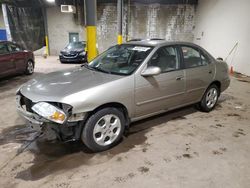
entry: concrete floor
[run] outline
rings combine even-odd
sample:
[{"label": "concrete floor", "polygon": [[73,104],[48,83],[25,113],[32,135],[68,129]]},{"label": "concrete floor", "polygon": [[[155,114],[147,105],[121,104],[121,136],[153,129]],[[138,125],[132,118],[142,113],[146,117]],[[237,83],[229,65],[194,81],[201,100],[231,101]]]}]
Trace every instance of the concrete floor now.
[{"label": "concrete floor", "polygon": [[51,142],[45,141],[41,138],[35,139],[36,133],[26,127],[25,123],[17,114],[15,110],[15,90],[23,83],[35,76],[47,72],[76,65],[60,65],[54,57],[45,60],[38,57],[36,73],[32,76],[20,76],[0,80],[0,187],[58,187],[62,188],[77,187],[141,187],[198,188],[205,187],[250,188],[250,182],[250,99],[250,83],[233,78],[230,88],[221,95],[218,106],[210,113],[203,113],[198,111],[191,106],[155,117],[144,120],[133,124],[129,134],[122,141],[119,145],[108,151],[96,154],[87,153],[80,143],[74,143],[62,144],[55,141]]}]

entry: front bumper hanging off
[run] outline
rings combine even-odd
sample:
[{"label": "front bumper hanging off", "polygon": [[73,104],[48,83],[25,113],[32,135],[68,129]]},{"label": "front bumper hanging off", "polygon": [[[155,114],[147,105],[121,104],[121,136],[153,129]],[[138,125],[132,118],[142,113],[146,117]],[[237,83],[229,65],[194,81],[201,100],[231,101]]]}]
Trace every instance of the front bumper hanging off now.
[{"label": "front bumper hanging off", "polygon": [[[21,102],[21,97],[20,95],[16,95],[16,105],[17,111],[22,117],[26,119],[29,125],[33,128],[37,130],[42,130],[42,128],[44,124],[47,121],[43,119],[37,115],[24,109]],[[27,108],[26,105],[25,107]]]},{"label": "front bumper hanging off", "polygon": [[31,108],[30,104],[25,101],[23,96],[19,95],[16,95],[16,105],[17,111],[21,117],[23,117],[27,121],[29,126],[33,129],[37,131],[42,131],[40,132],[51,130],[55,133],[58,139],[64,142],[71,141],[79,140],[80,138],[81,129],[82,125],[80,122],[71,123],[69,122],[65,122],[67,123],[61,125],[57,124],[45,119],[42,117],[34,113],[30,110]]}]

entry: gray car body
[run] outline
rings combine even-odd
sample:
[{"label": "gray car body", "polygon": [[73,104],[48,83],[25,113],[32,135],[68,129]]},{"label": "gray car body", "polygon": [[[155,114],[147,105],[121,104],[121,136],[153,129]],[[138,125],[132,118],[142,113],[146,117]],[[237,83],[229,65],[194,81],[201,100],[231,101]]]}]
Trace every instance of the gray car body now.
[{"label": "gray car body", "polygon": [[[192,43],[176,42],[158,41],[147,41],[129,42],[128,44],[151,46],[154,48],[144,61],[133,74],[127,76],[123,76],[111,74],[90,70],[84,67],[79,67],[57,72],[50,73],[33,79],[22,86],[19,91],[22,95],[36,103],[41,101],[50,102],[56,102],[72,105],[72,114],[87,113],[92,111],[103,105],[120,105],[126,109],[130,121],[136,121],[154,115],[191,104],[201,101],[203,95],[210,84],[215,83],[220,87],[220,92],[223,92],[229,86],[230,80],[228,73],[228,65],[224,62],[215,60],[210,54],[200,47]],[[140,75],[147,67],[147,63],[159,47],[179,45],[189,46],[201,50],[209,59],[211,63],[209,65],[163,73],[155,76],[147,77]]]}]

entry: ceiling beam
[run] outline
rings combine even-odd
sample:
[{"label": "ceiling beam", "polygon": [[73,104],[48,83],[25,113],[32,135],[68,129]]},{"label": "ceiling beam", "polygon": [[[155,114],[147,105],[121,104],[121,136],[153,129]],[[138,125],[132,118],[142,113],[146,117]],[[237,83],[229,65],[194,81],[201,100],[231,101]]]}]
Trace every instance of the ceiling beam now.
[{"label": "ceiling beam", "polygon": [[[0,2],[8,4],[20,7],[33,7],[48,6],[52,6],[45,0],[5,0],[1,0]],[[154,3],[165,4],[198,4],[198,0],[130,0],[131,3],[135,3],[150,4]],[[65,4],[70,5],[74,5],[76,0],[55,0],[56,4],[58,5]],[[97,0],[97,3],[117,3],[117,0]],[[80,2],[84,1],[85,0],[81,0]]]}]

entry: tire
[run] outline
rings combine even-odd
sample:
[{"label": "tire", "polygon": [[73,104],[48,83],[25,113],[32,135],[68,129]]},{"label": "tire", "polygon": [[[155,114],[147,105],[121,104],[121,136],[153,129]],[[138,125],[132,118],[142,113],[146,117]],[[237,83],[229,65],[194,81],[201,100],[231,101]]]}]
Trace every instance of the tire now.
[{"label": "tire", "polygon": [[211,112],[209,111],[213,110],[217,103],[218,99],[220,95],[220,91],[218,87],[214,84],[210,85],[204,94],[201,101],[199,105],[200,110],[206,112]]},{"label": "tire", "polygon": [[26,67],[25,72],[26,75],[30,75],[34,73],[34,63],[30,60],[28,60],[27,63]]},{"label": "tire", "polygon": [[110,107],[108,108],[104,108],[98,111],[89,117],[85,124],[85,125],[82,131],[81,138],[83,142],[88,148],[94,152],[98,152],[103,151],[109,149],[118,143],[121,139],[123,135],[125,126],[125,118],[123,113],[119,110],[115,108]]}]

